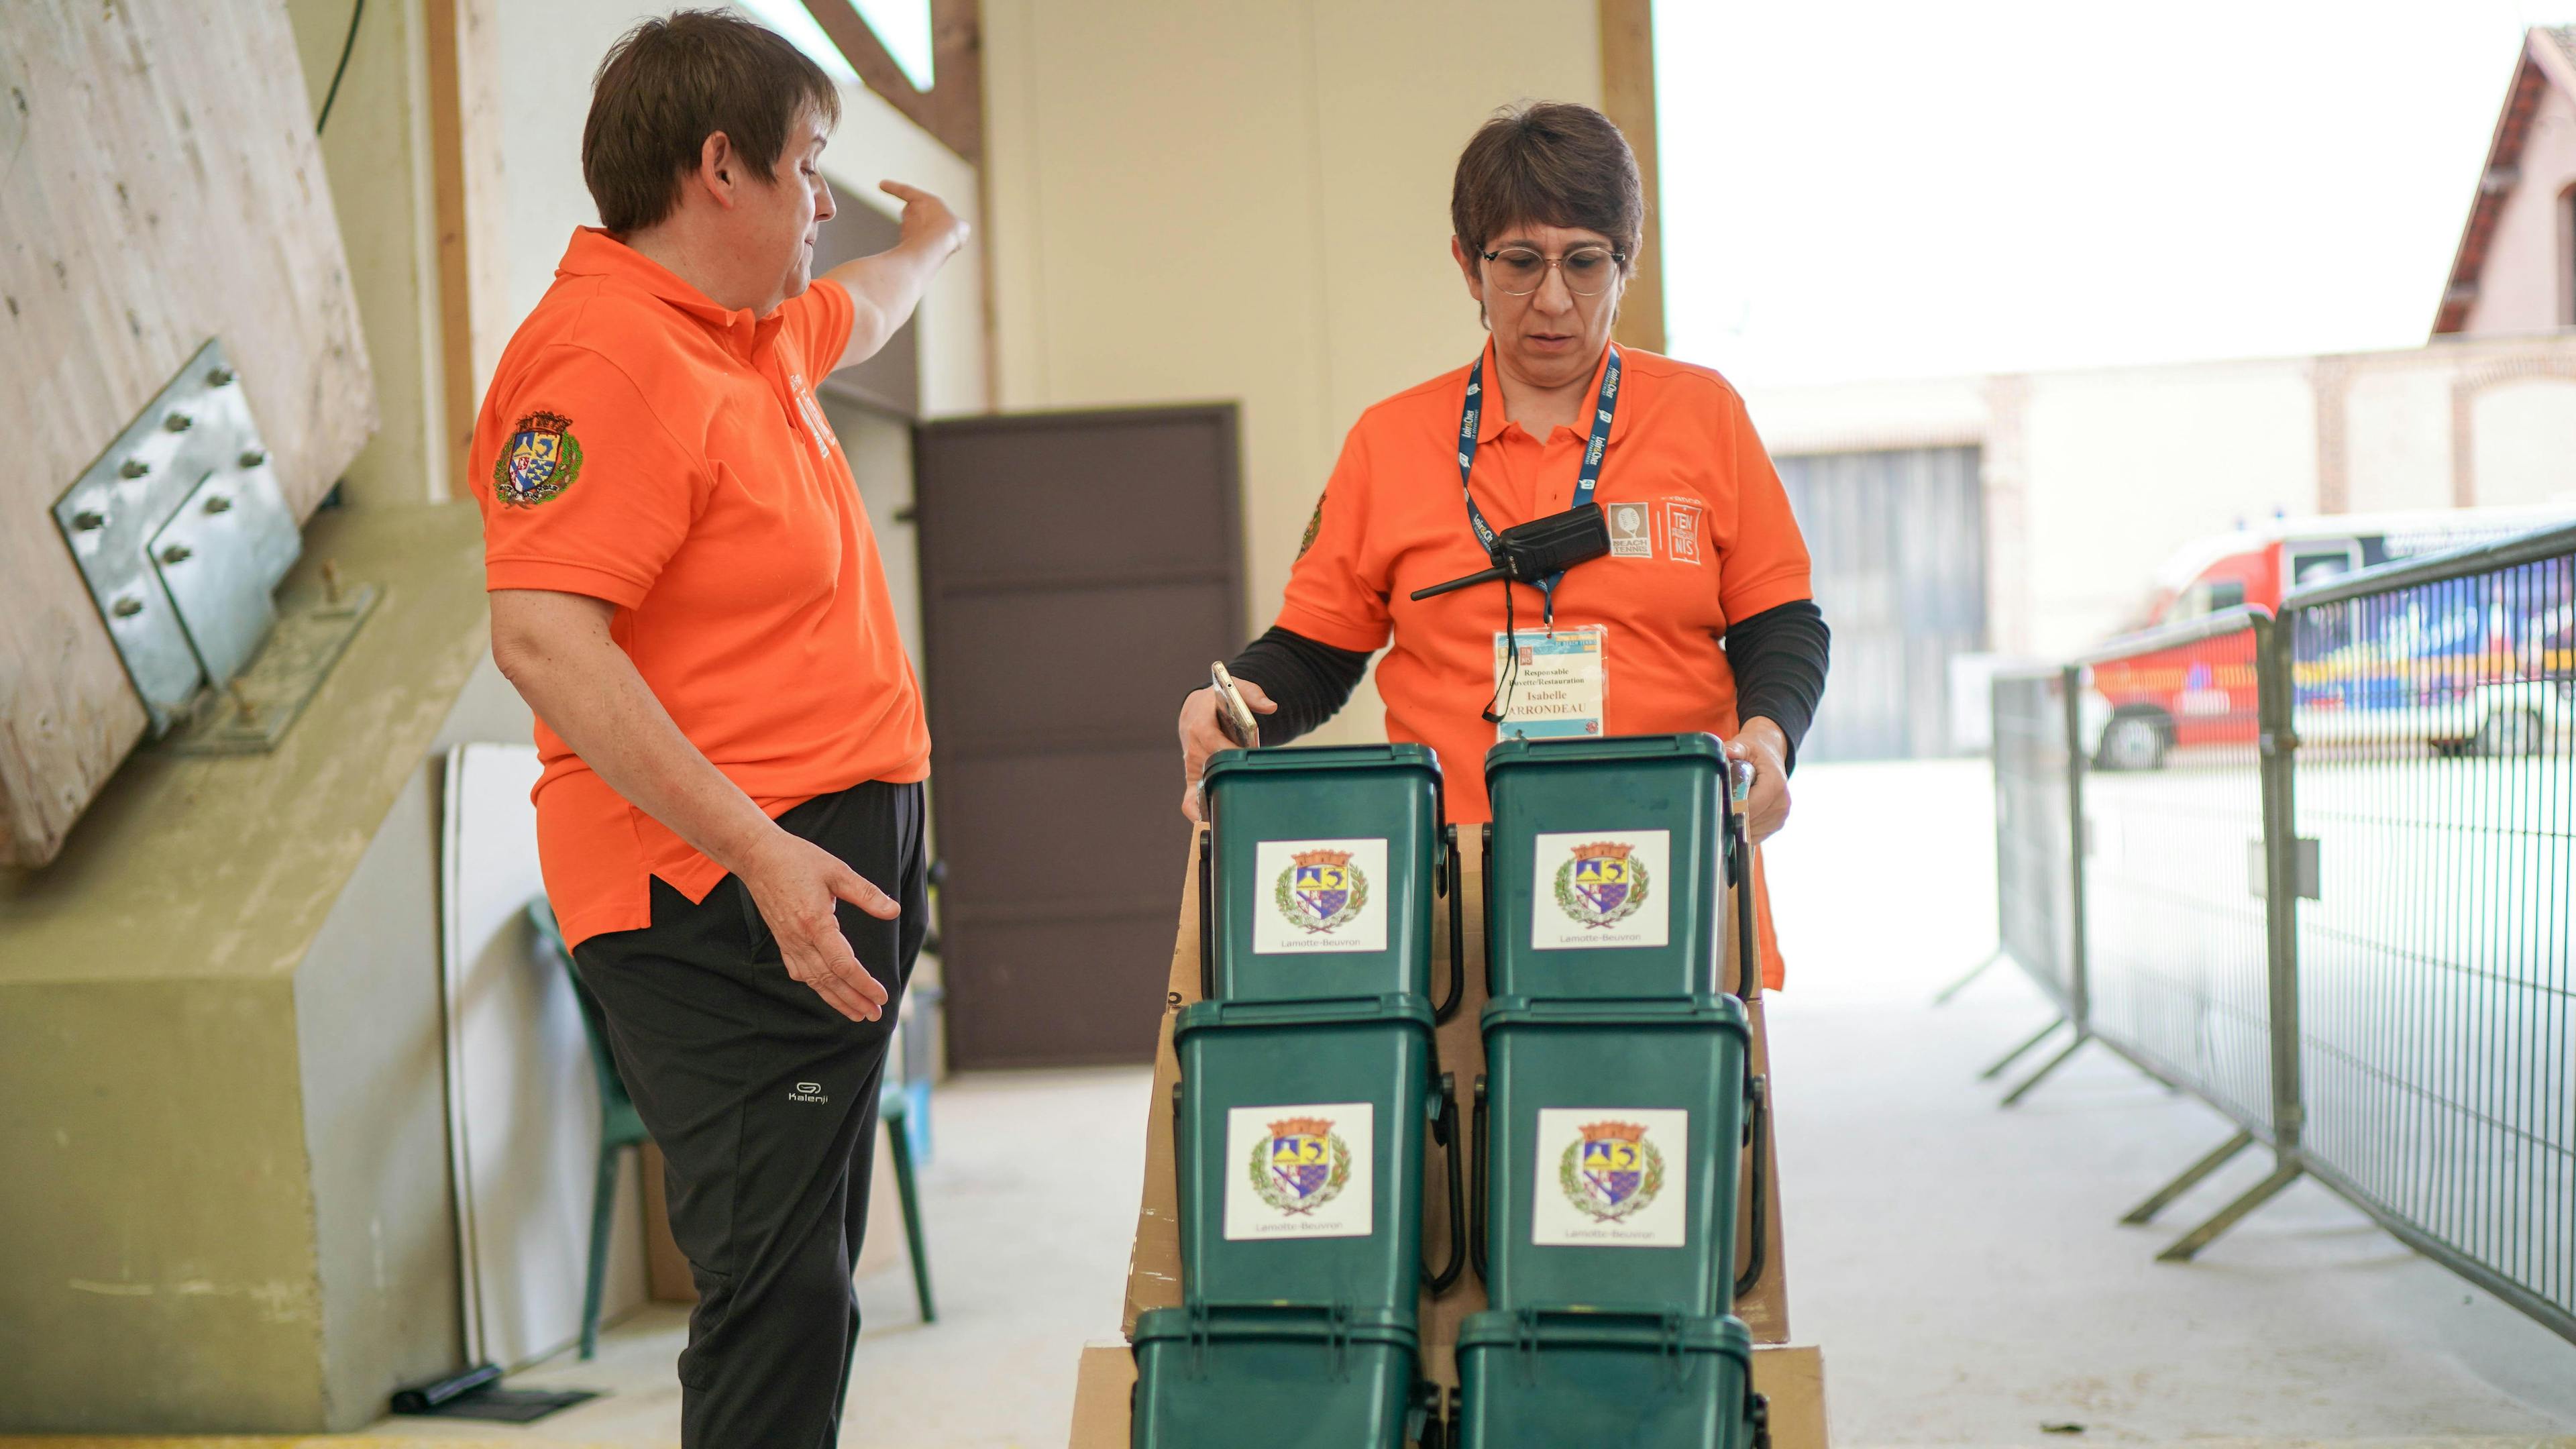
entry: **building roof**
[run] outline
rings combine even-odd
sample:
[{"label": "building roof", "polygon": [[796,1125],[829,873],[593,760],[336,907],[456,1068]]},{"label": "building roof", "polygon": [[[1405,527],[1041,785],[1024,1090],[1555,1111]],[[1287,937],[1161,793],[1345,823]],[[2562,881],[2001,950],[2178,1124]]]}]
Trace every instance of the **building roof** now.
[{"label": "building roof", "polygon": [[2504,204],[2519,178],[2519,159],[2533,119],[2548,88],[2554,86],[2576,98],[2576,26],[2530,28],[2501,112],[2432,329],[2436,336],[2462,331],[2476,299],[2479,279]]}]

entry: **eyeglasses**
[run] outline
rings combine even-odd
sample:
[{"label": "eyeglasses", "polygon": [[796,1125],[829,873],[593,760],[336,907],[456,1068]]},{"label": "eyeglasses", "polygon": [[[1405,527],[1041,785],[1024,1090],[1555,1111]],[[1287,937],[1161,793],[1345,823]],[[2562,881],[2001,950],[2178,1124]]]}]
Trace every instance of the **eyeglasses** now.
[{"label": "eyeglasses", "polygon": [[1487,265],[1487,280],[1510,296],[1527,296],[1540,289],[1551,266],[1562,276],[1569,293],[1588,298],[1604,293],[1626,259],[1624,254],[1601,245],[1578,246],[1559,256],[1550,256],[1525,247],[1505,247],[1480,254]]}]

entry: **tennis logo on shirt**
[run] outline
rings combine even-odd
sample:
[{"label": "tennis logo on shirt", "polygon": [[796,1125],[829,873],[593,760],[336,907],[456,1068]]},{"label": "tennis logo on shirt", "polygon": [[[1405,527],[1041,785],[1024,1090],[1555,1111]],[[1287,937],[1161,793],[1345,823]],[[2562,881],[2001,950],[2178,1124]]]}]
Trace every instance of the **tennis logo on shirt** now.
[{"label": "tennis logo on shirt", "polygon": [[830,448],[837,445],[837,439],[801,373],[790,371],[789,376],[792,391],[802,418],[820,460],[828,462]]},{"label": "tennis logo on shirt", "polygon": [[572,420],[560,414],[540,410],[520,417],[494,469],[494,487],[497,500],[507,507],[529,507],[557,498],[576,481],[583,463],[583,451],[571,432]]},{"label": "tennis logo on shirt", "polygon": [[1668,500],[1663,504],[1668,526],[1668,554],[1675,562],[1702,563],[1701,549],[1703,510],[1698,504],[1676,500]]},{"label": "tennis logo on shirt", "polygon": [[1620,557],[1652,557],[1654,550],[1650,508],[1646,502],[1619,502],[1608,505],[1606,510],[1611,554]]}]

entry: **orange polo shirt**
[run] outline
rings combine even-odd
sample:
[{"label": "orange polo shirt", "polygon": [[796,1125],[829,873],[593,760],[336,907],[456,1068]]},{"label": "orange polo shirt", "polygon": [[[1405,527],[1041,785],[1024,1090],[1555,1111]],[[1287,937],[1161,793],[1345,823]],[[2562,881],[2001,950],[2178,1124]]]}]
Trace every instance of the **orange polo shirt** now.
[{"label": "orange polo shirt", "polygon": [[[821,280],[765,317],[726,308],[604,232],[584,227],[574,234],[550,289],[504,349],[478,419],[469,464],[484,516],[487,588],[571,592],[615,604],[610,633],[689,741],[773,817],[812,797],[867,781],[912,782],[928,776],[929,742],[917,685],[897,632],[883,569],[848,463],[810,389],[837,361],[853,329],[853,302],[841,286]],[[542,719],[534,732],[544,768],[534,795],[543,879],[567,941],[650,924],[649,880],[656,876],[698,901],[726,871],[609,788]]]},{"label": "orange polo shirt", "polygon": [[[1810,596],[1808,555],[1778,477],[1734,389],[1715,371],[1624,347],[1622,384],[1594,498],[1614,519],[1614,553],[1569,570],[1555,590],[1556,627],[1606,627],[1605,733],[1619,736],[1704,731],[1731,738],[1738,728],[1734,678],[1719,641],[1729,622]],[[1494,640],[1505,624],[1501,590],[1513,588],[1516,628],[1541,628],[1543,599],[1535,588],[1496,582],[1414,602],[1411,591],[1484,569],[1489,561],[1469,526],[1460,492],[1457,441],[1469,368],[1463,367],[1370,407],[1350,431],[1288,585],[1277,626],[1344,650],[1374,651],[1393,642],[1376,670],[1390,739],[1429,744],[1441,758],[1449,818],[1466,823],[1490,819],[1482,762],[1497,732],[1481,715],[1494,689]],[[1486,393],[1471,481],[1478,506],[1496,531],[1569,508],[1590,430],[1558,426],[1543,440],[1506,420],[1489,341],[1484,366]],[[1779,985],[1782,965],[1757,872],[1757,906],[1767,982]],[[1596,397],[1606,350],[1585,396]]]}]

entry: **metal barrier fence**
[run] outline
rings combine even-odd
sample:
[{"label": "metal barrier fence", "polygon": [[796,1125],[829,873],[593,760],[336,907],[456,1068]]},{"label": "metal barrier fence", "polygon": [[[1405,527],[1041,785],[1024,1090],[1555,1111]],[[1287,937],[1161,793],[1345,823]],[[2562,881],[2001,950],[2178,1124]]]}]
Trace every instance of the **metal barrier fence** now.
[{"label": "metal barrier fence", "polygon": [[1993,745],[1999,893],[1999,938],[2003,950],[2052,998],[2067,1019],[2081,1022],[2085,1011],[2077,998],[2083,977],[2076,967],[2074,854],[2070,838],[2072,771],[2064,674],[2051,670],[1998,673],[1993,682]]},{"label": "metal barrier fence", "polygon": [[2005,1099],[2016,1101],[2088,1040],[2232,1117],[2241,1131],[2128,1214],[2142,1223],[2256,1142],[2273,1149],[2274,1171],[2164,1251],[2185,1260],[2291,1182],[2312,1175],[2415,1247],[2573,1340],[2576,1333],[2576,772],[2576,526],[2359,572],[2289,594],[2276,618],[2245,608],[2119,641],[2056,672],[2060,740],[2043,741],[2045,674],[2000,678],[1994,688],[2000,950],[2047,988],[2076,1040]]}]

